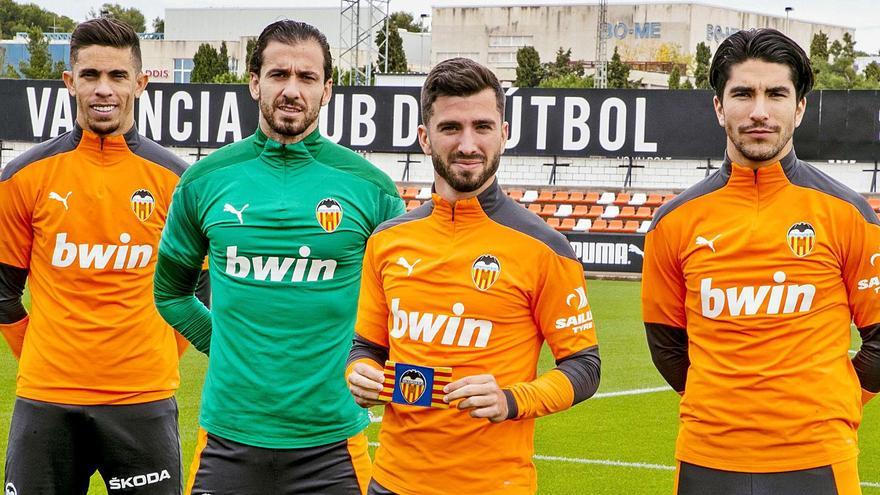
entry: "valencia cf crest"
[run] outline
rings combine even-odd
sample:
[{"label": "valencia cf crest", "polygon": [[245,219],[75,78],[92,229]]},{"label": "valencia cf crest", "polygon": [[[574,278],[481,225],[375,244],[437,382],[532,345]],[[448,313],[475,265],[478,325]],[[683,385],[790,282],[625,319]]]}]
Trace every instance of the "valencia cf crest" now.
[{"label": "valencia cf crest", "polygon": [[816,244],[816,237],[815,230],[811,224],[804,222],[799,222],[790,227],[787,233],[787,242],[794,255],[798,257],[805,257],[812,252]]},{"label": "valencia cf crest", "polygon": [[145,222],[151,215],[155,208],[155,200],[151,192],[146,189],[139,189],[133,193],[130,199],[130,204],[133,212],[141,222]]},{"label": "valencia cf crest", "polygon": [[320,225],[326,232],[331,233],[337,229],[341,222],[343,216],[343,212],[339,202],[331,198],[325,198],[317,205],[316,212],[316,217]]},{"label": "valencia cf crest", "polygon": [[482,291],[488,290],[500,276],[501,268],[498,258],[489,254],[484,254],[475,260],[472,266],[471,273],[473,282],[478,289]]},{"label": "valencia cf crest", "polygon": [[406,402],[412,404],[417,402],[422,396],[426,389],[427,382],[424,375],[417,369],[409,369],[404,372],[400,379],[399,384],[400,392]]}]

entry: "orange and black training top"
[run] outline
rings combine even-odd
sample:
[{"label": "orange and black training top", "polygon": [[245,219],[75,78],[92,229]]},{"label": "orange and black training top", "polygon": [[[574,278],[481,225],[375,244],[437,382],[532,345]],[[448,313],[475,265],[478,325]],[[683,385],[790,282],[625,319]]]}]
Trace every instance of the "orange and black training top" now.
[{"label": "orange and black training top", "polygon": [[[385,359],[414,365],[452,368],[452,382],[470,375],[493,374],[508,402],[508,420],[495,424],[457,409],[426,408],[392,403],[385,407],[372,477],[382,486],[400,495],[436,495],[452,493],[531,494],[536,490],[535,468],[532,462],[534,418],[568,408],[594,394],[599,382],[599,362],[597,341],[582,268],[566,239],[535,215],[514,202],[494,183],[480,195],[451,204],[435,194],[432,201],[379,227],[367,242],[356,327],[356,340],[349,362],[364,361],[381,370]],[[541,346],[546,340],[558,366],[536,378],[536,366]]]},{"label": "orange and black training top", "polygon": [[[17,396],[47,402],[88,405],[141,403],[171,397],[179,384],[177,343],[174,331],[160,318],[153,301],[153,275],[157,248],[174,187],[187,164],[157,144],[139,135],[134,127],[124,135],[102,138],[77,126],[72,131],[35,146],[12,161],[3,169],[0,187],[0,328],[16,354],[20,353]],[[20,303],[26,278],[33,299],[29,316]]]},{"label": "orange and black training top", "polygon": [[[726,160],[721,169],[660,208],[647,235],[642,288],[643,317],[654,362],[673,388],[683,392],[676,457],[681,461],[721,470],[758,473],[799,470],[837,463],[858,456],[857,429],[861,420],[861,387],[876,393],[880,384],[880,222],[864,198],[798,158],[793,151],[777,163],[754,170]],[[864,337],[861,351],[851,360],[851,321]]]}]

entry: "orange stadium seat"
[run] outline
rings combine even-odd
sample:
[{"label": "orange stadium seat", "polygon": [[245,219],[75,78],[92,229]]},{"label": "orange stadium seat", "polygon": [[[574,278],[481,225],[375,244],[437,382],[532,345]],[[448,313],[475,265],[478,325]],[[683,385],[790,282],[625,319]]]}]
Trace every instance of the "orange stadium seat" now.
[{"label": "orange stadium seat", "polygon": [[563,218],[562,221],[558,230],[565,231],[569,231],[573,230],[576,224],[574,219],[572,218]]},{"label": "orange stadium seat", "polygon": [[524,192],[523,190],[517,189],[512,189],[507,192],[509,197],[513,200],[518,202],[522,199]]},{"label": "orange stadium seat", "polygon": [[536,215],[540,215],[541,211],[541,205],[540,205],[536,203],[532,203],[528,205],[528,210],[536,214]]},{"label": "orange stadium seat", "polygon": [[600,217],[604,212],[604,207],[600,205],[594,205],[590,207],[589,211],[586,216],[588,218],[592,218],[594,219]]},{"label": "orange stadium seat", "polygon": [[556,213],[557,209],[557,205],[555,204],[544,204],[542,209],[540,213],[540,215],[546,217],[550,217],[554,215]]},{"label": "orange stadium seat", "polygon": [[407,202],[406,207],[406,211],[410,211],[421,206],[421,202],[415,199],[411,199]]},{"label": "orange stadium seat", "polygon": [[550,201],[556,203],[564,203],[569,201],[569,191],[556,191],[553,195]]},{"label": "orange stadium seat", "polygon": [[587,217],[589,210],[588,206],[583,204],[577,204],[574,208],[571,216],[581,218]]},{"label": "orange stadium seat", "polygon": [[623,206],[620,211],[618,217],[622,219],[632,219],[636,217],[635,207],[631,206]]},{"label": "orange stadium seat", "polygon": [[411,187],[405,187],[401,197],[406,200],[415,199],[419,191],[419,188]]},{"label": "orange stadium seat", "polygon": [[873,210],[880,212],[880,198],[869,198],[868,201]]},{"label": "orange stadium seat", "polygon": [[636,233],[639,227],[639,222],[635,220],[627,220],[624,225],[622,231],[625,233]]},{"label": "orange stadium seat", "polygon": [[559,229],[560,225],[560,220],[557,218],[547,218],[546,220],[547,224],[557,230]]},{"label": "orange stadium seat", "polygon": [[550,202],[552,199],[553,195],[552,191],[547,190],[543,190],[541,191],[540,191],[539,195],[536,201],[538,202],[545,203]]},{"label": "orange stadium seat", "polygon": [[618,233],[623,231],[623,220],[610,220],[606,229],[607,233],[608,232]]},{"label": "orange stadium seat", "polygon": [[673,199],[678,195],[674,193],[671,194],[668,194],[663,197],[663,202],[664,204]]},{"label": "orange stadium seat", "polygon": [[652,218],[652,211],[650,207],[644,206],[640,206],[636,212],[633,218],[640,220],[648,220]]},{"label": "orange stadium seat", "polygon": [[621,192],[617,194],[616,198],[613,203],[614,204],[619,206],[628,204],[631,199],[631,195],[625,192]]},{"label": "orange stadium seat", "polygon": [[398,185],[396,185],[397,190],[399,195],[402,196],[404,191],[404,189],[402,186]]},{"label": "orange stadium seat", "polygon": [[645,200],[644,206],[655,207],[659,206],[663,203],[663,199],[661,194],[653,194],[653,193],[648,196],[646,202]]},{"label": "orange stadium seat", "polygon": [[590,228],[590,232],[606,232],[608,225],[606,221],[601,219],[596,219],[598,220],[593,221]]},{"label": "orange stadium seat", "polygon": [[568,202],[575,205],[581,204],[585,202],[584,193],[580,191],[574,191],[570,193]]},{"label": "orange stadium seat", "polygon": [[599,193],[595,191],[590,191],[585,194],[584,201],[587,205],[588,204],[592,205],[597,203],[600,197]]}]

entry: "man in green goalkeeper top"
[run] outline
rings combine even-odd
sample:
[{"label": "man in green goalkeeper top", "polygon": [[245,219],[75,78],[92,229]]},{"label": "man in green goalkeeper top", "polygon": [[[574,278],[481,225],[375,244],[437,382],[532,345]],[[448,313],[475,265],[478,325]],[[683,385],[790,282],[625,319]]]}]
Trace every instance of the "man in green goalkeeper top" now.
[{"label": "man in green goalkeeper top", "polygon": [[[331,99],[331,57],[325,36],[305,23],[285,20],[268,25],[259,37],[249,64],[251,93],[260,106],[259,129],[250,137],[221,149],[189,168],[177,187],[159,250],[155,284],[156,303],[162,316],[200,351],[211,354],[202,397],[199,441],[188,484],[188,494],[281,494],[292,493],[363,494],[371,474],[364,429],[369,419],[348,393],[343,372],[353,334],[362,259],[366,241],[376,225],[405,211],[392,180],[358,155],[321,137],[317,128],[318,110]],[[204,255],[209,255],[214,307],[210,312],[191,295]]]}]

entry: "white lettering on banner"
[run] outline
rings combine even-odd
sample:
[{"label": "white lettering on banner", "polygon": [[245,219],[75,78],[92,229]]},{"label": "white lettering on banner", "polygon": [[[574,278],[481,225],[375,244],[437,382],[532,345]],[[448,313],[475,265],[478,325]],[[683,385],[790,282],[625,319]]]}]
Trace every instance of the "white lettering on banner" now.
[{"label": "white lettering on banner", "polygon": [[85,269],[105,269],[113,258],[113,263],[110,269],[117,270],[146,267],[152,257],[153,249],[152,245],[127,245],[131,240],[130,234],[123,232],[118,239],[123,245],[106,245],[100,244],[90,245],[85,243],[79,244],[67,241],[68,233],[57,233],[52,260],[52,265],[61,268],[70,267],[79,256],[79,267]]},{"label": "white lettering on banner", "polygon": [[[612,151],[616,151],[622,148],[625,143],[626,135],[626,117],[627,113],[626,104],[619,98],[613,97],[605,100],[600,109],[600,121],[599,140],[600,144],[605,150]],[[615,137],[613,142],[610,137],[610,122],[612,109],[616,110],[616,122]]]},{"label": "white lettering on banner", "polygon": [[[516,147],[519,143],[522,132],[522,96],[514,96],[510,98],[510,108],[511,108],[509,124],[509,132],[508,139],[505,146],[505,149],[511,149]],[[509,89],[508,95],[513,93]]]},{"label": "white lettering on banner", "polygon": [[[563,150],[582,150],[589,144],[590,136],[590,131],[586,121],[590,115],[590,108],[589,103],[585,98],[577,97],[565,97],[564,102],[563,139]],[[579,138],[575,141],[573,136],[575,128],[579,133]],[[578,115],[574,116],[575,110],[578,109]]]},{"label": "white lettering on banner", "polygon": [[343,133],[344,107],[345,94],[335,94],[333,98],[334,116],[332,133],[328,128],[328,111],[329,105],[322,107],[319,116],[319,126],[321,134],[331,141],[337,143],[341,140]]},{"label": "white lettering on banner", "polygon": [[[393,137],[392,146],[407,147],[415,143],[417,137],[418,115],[418,102],[415,97],[407,94],[394,94],[393,121]],[[403,123],[403,117],[404,107],[407,107],[408,120],[405,126]],[[402,135],[405,130],[409,131],[407,135]]]},{"label": "white lettering on banner", "polygon": [[59,88],[56,94],[56,101],[50,131],[50,137],[55,137],[63,133],[73,129],[73,114],[71,108],[70,97],[65,89]]},{"label": "white lettering on banner", "polygon": [[32,129],[34,137],[42,137],[48,110],[49,101],[52,89],[48,87],[42,88],[41,96],[38,101],[36,94],[36,88],[27,86],[26,91]]},{"label": "white lettering on banner", "polygon": [[209,127],[210,105],[210,92],[206,91],[201,91],[199,112],[200,118],[199,141],[204,142],[209,142]]},{"label": "white lettering on banner", "polygon": [[[411,340],[433,343],[443,327],[440,344],[450,346],[483,348],[487,346],[492,332],[493,325],[492,321],[469,318],[464,318],[463,325],[461,316],[465,313],[465,306],[459,302],[452,305],[452,315],[430,313],[410,312],[400,308],[400,298],[392,298],[390,310],[393,322],[389,334],[392,338],[400,339],[408,335]],[[476,332],[476,340],[473,339]]]},{"label": "white lettering on banner", "polygon": [[193,108],[193,101],[191,95],[184,91],[177,91],[171,97],[169,105],[169,134],[171,138],[177,141],[186,141],[192,134],[192,122],[183,122],[183,128],[180,127],[180,119],[179,108],[181,103],[183,103],[183,109],[190,110]]},{"label": "white lettering on banner", "polygon": [[[370,144],[374,141],[376,134],[376,125],[373,120],[376,110],[376,101],[372,96],[364,94],[352,94],[352,115],[350,131],[350,145],[355,146],[365,146]],[[361,134],[362,129],[365,131]]]},{"label": "white lettering on banner", "polygon": [[[157,141],[162,139],[162,90],[155,90],[152,97],[150,92],[143,92],[139,100],[138,123],[139,121],[138,129],[140,134],[149,138]],[[149,133],[146,131],[149,127]]]},{"label": "white lettering on banner", "polygon": [[531,105],[536,106],[538,109],[536,135],[536,150],[546,150],[547,130],[547,123],[548,107],[556,105],[556,97],[550,96],[532,96],[530,100]]},{"label": "white lettering on banner", "polygon": [[321,280],[333,280],[338,261],[332,259],[326,260],[307,258],[311,253],[309,246],[301,246],[298,251],[300,258],[281,257],[273,256],[265,257],[261,256],[249,257],[238,255],[238,246],[228,246],[226,252],[226,273],[237,278],[244,278],[248,276],[253,268],[253,279],[261,281],[281,282],[285,280],[289,271],[293,268],[289,282],[311,282]]},{"label": "white lettering on banner", "polygon": [[226,92],[224,98],[216,141],[220,142],[224,142],[227,133],[232,133],[232,141],[235,142],[242,139],[241,124],[240,120],[236,94],[235,92]]},{"label": "white lettering on banner", "polygon": [[625,243],[603,242],[581,242],[575,241],[570,243],[578,259],[587,264],[619,265],[624,266],[632,264],[629,253],[640,254],[641,250],[633,244]]},{"label": "white lettering on banner", "polygon": [[640,97],[636,99],[635,137],[634,152],[657,152],[657,142],[645,142],[646,120],[646,98]]},{"label": "white lettering on banner", "polygon": [[817,288],[811,284],[800,285],[796,284],[781,285],[786,281],[786,274],[780,270],[773,274],[773,280],[777,285],[770,285],[738,287],[734,286],[726,289],[712,287],[713,278],[707,278],[700,281],[701,308],[703,316],[714,320],[727,309],[730,316],[735,317],[743,315],[749,316],[758,314],[770,294],[764,314],[785,314],[810,311]]}]

